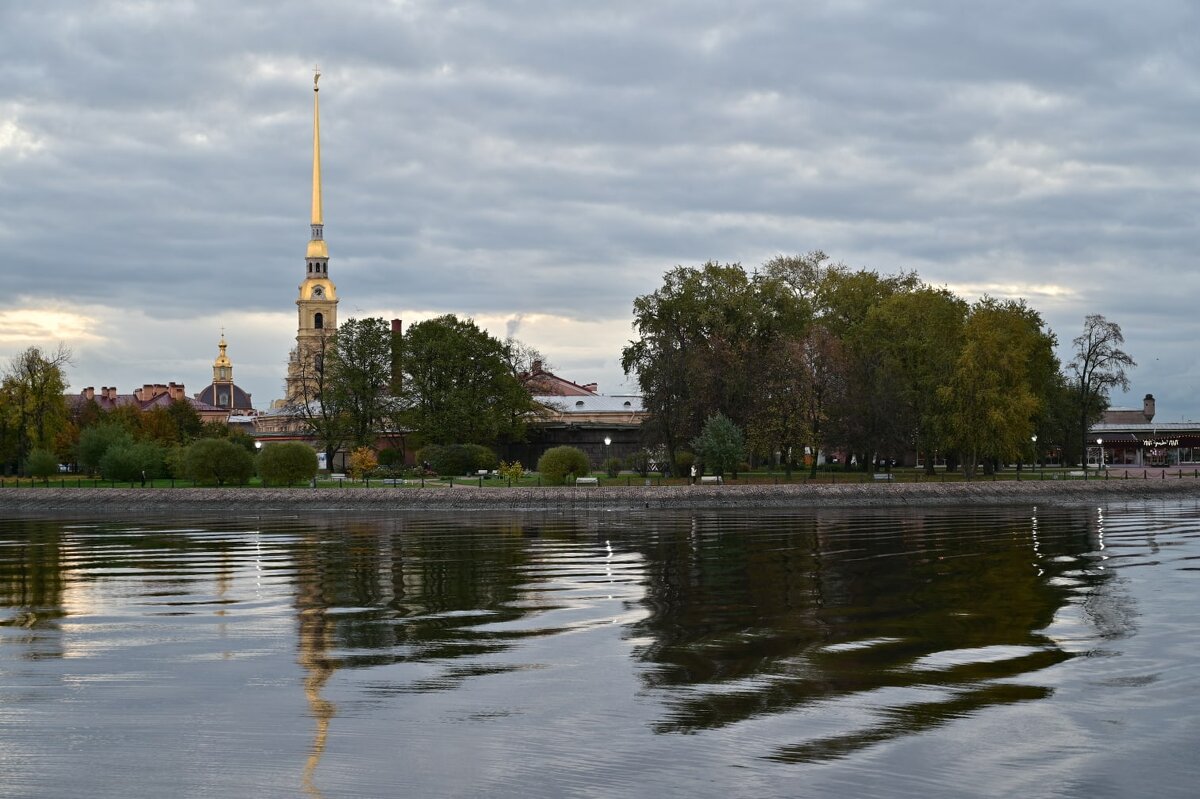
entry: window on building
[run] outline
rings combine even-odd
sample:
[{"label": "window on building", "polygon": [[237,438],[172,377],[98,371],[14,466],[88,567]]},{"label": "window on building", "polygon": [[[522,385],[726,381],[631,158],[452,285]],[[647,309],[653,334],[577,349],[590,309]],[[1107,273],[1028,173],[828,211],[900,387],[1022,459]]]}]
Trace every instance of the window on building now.
[{"label": "window on building", "polygon": [[323,313],[316,313],[314,317],[314,328],[319,329],[323,329]]}]

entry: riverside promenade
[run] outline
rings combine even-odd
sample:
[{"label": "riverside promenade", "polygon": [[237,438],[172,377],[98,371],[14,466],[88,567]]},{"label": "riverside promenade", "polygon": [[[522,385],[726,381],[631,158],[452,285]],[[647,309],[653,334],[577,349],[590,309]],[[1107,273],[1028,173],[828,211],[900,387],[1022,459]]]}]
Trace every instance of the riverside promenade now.
[{"label": "riverside promenade", "polygon": [[1122,480],[925,483],[653,486],[649,487],[512,488],[459,485],[454,487],[390,488],[11,488],[0,491],[0,511],[94,511],[100,513],[154,511],[294,512],[299,511],[384,511],[611,510],[744,508],[883,507],[965,505],[1066,505],[1164,500],[1200,500],[1200,480],[1188,476],[1181,479]]}]

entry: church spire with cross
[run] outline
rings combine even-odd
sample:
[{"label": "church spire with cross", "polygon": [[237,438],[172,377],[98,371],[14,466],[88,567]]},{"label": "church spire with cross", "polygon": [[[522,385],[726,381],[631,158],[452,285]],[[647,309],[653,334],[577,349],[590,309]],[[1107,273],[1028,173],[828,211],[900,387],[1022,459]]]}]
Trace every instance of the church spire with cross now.
[{"label": "church spire with cross", "polygon": [[296,303],[298,310],[298,322],[296,346],[291,355],[286,382],[286,401],[290,403],[310,401],[312,374],[321,361],[328,336],[336,329],[338,300],[335,286],[328,274],[329,259],[328,248],[324,238],[320,138],[319,69],[314,68],[313,87],[314,94],[313,121],[312,194],[310,229],[311,233],[305,258],[306,270]]}]

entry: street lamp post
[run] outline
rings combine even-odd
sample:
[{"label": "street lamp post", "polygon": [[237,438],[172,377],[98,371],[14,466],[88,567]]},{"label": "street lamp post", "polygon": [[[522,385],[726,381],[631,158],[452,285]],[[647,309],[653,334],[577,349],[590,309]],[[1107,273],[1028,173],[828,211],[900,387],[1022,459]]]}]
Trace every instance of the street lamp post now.
[{"label": "street lamp post", "polygon": [[1038,465],[1038,460],[1037,441],[1038,437],[1035,433],[1031,436],[1031,440],[1033,447],[1033,462],[1031,465],[1036,468]]},{"label": "street lamp post", "polygon": [[1104,439],[1100,438],[1095,439],[1099,449],[1099,468],[1103,471],[1105,464],[1105,455],[1103,447],[1103,440]]}]

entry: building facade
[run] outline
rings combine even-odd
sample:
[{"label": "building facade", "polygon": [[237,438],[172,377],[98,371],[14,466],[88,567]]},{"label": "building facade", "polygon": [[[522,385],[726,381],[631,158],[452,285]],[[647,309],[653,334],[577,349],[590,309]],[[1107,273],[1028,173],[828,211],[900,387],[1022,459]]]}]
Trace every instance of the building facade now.
[{"label": "building facade", "polygon": [[1089,465],[1123,469],[1181,468],[1200,469],[1200,423],[1186,421],[1174,422],[1155,421],[1155,400],[1152,394],[1146,394],[1141,409],[1111,409],[1106,411],[1101,421],[1089,428],[1087,460]]}]

